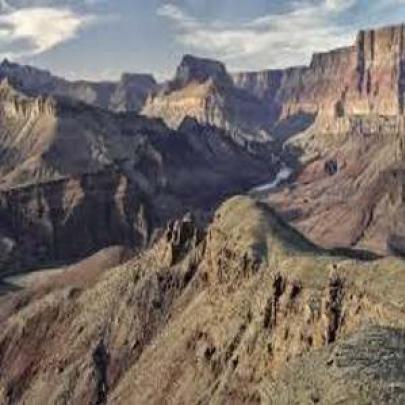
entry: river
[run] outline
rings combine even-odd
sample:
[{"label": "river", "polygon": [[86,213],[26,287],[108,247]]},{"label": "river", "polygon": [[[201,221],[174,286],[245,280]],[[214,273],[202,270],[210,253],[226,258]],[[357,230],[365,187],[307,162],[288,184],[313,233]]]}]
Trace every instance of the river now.
[{"label": "river", "polygon": [[256,187],[251,190],[252,193],[259,192],[265,192],[270,191],[276,188],[282,182],[289,179],[293,172],[292,168],[287,167],[283,167],[277,174],[275,179],[273,181]]}]

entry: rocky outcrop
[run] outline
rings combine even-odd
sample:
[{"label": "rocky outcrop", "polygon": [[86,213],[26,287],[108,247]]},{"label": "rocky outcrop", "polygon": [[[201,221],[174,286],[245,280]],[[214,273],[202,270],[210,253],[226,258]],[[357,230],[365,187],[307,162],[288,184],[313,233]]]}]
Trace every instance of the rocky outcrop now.
[{"label": "rocky outcrop", "polygon": [[13,267],[19,270],[54,263],[68,263],[87,256],[99,249],[114,245],[134,246],[141,248],[148,243],[153,225],[152,214],[149,210],[151,206],[146,195],[132,184],[126,176],[107,169],[103,172],[78,176],[0,192],[0,228],[15,241],[14,263],[5,269],[10,271]]},{"label": "rocky outcrop", "polygon": [[[258,403],[280,398],[281,404],[308,398],[316,402],[338,397],[343,392],[348,403],[366,398],[372,404],[381,403],[381,389],[395,403],[400,404],[403,396],[389,389],[390,385],[403,379],[402,353],[399,339],[405,326],[403,294],[404,273],[402,262],[392,259],[367,263],[329,255],[309,242],[286,224],[271,210],[249,199],[239,197],[226,202],[217,213],[205,237],[195,238],[200,232],[187,217],[169,227],[163,237],[152,249],[105,273],[88,286],[73,287],[67,273],[63,287],[50,281],[40,290],[34,288],[7,297],[7,307],[2,306],[0,341],[0,400],[6,404],[39,401],[44,404],[57,402],[130,404],[135,403]],[[234,265],[253,253],[257,264],[247,264],[244,270]],[[181,252],[167,260],[165,252]],[[301,373],[300,379],[291,377]]]},{"label": "rocky outcrop", "polygon": [[127,73],[122,75],[121,80],[117,83],[109,101],[108,106],[112,111],[121,112],[135,111],[140,112],[147,98],[158,86],[153,76],[145,74],[131,74]]},{"label": "rocky outcrop", "polygon": [[[170,127],[177,128],[187,116],[195,118],[198,122],[211,124],[223,129],[230,133],[239,131],[239,138],[244,139],[270,140],[272,134],[275,139],[283,139],[308,127],[316,116],[332,121],[344,117],[363,116],[373,114],[388,116],[403,115],[404,82],[403,73],[403,56],[404,29],[403,25],[360,32],[354,45],[314,55],[309,66],[297,67],[281,70],[271,70],[260,72],[245,72],[229,75],[224,65],[219,62],[189,56],[185,56],[178,68],[175,78],[147,99],[143,112],[145,115],[162,118]],[[298,116],[298,124],[280,125]]]},{"label": "rocky outcrop", "polygon": [[50,116],[54,114],[56,104],[55,100],[50,97],[42,96],[35,98],[31,98],[25,97],[14,90],[7,79],[4,79],[0,84],[0,90],[1,107],[2,115],[8,118],[25,119],[34,119],[40,115],[48,115]]},{"label": "rocky outcrop", "polygon": [[228,74],[225,65],[218,61],[207,59],[198,58],[191,55],[185,55],[177,69],[173,84],[174,88],[182,88],[193,82],[201,84],[211,79],[215,83],[220,86],[228,86],[232,84],[231,78]]}]

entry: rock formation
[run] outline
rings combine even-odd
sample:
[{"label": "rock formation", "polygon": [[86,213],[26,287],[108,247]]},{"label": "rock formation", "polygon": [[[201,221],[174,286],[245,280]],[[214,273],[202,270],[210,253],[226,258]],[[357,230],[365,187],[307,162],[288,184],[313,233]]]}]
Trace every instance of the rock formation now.
[{"label": "rock formation", "polygon": [[118,112],[125,111],[140,111],[149,94],[156,89],[157,84],[153,76],[144,74],[123,74],[119,82],[107,82],[71,81],[66,80],[53,75],[50,72],[29,66],[24,66],[4,60],[0,65],[0,79],[6,78],[12,85],[22,91],[31,95],[36,96],[45,94],[57,96],[64,96],[96,106]]},{"label": "rock formation", "polygon": [[[245,89],[273,106],[280,112],[277,131],[293,135],[284,148],[293,151],[301,162],[294,187],[279,194],[270,196],[270,202],[279,209],[303,232],[314,241],[327,247],[338,246],[352,246],[365,247],[383,254],[404,251],[403,201],[401,194],[403,181],[404,141],[403,95],[404,25],[360,32],[354,46],[314,55],[310,66],[279,71],[238,74],[234,76],[235,85]],[[313,123],[301,131],[289,131],[282,123],[303,114],[315,117]]]},{"label": "rock formation", "polygon": [[148,116],[162,118],[171,128],[178,128],[187,117],[195,118],[200,124],[208,124],[224,130],[240,143],[248,141],[269,141],[270,137],[266,131],[271,119],[268,108],[256,96],[234,86],[231,77],[222,63],[205,59],[202,59],[187,55],[183,59],[177,70],[175,78],[149,97],[144,106],[142,113]]},{"label": "rock formation", "polygon": [[[282,221],[272,210],[249,199],[236,197],[219,208],[205,238],[189,218],[171,225],[161,240],[150,250],[108,272],[96,274],[91,284],[79,285],[65,270],[63,287],[58,279],[48,278],[48,282],[15,295],[1,306],[0,361],[0,398],[3,404],[25,403],[107,403],[116,404],[149,403],[238,403],[249,404],[275,401],[288,404],[294,401],[331,404],[344,398],[349,402],[402,403],[405,395],[401,383],[403,376],[403,353],[401,341],[405,324],[403,313],[404,264],[397,259],[369,262],[351,260],[316,247]],[[170,252],[178,252],[168,260],[161,260]]]},{"label": "rock formation", "polygon": [[171,219],[190,209],[208,211],[229,194],[246,189],[272,174],[273,163],[245,150],[213,128],[204,128],[193,122],[185,122],[177,133],[167,128],[163,123],[134,115],[118,115],[75,101],[53,97],[29,97],[16,90],[5,80],[0,86],[0,147],[1,151],[0,174],[0,233],[14,242],[15,254],[9,255],[16,267],[23,267],[70,261],[111,245],[121,244],[143,248],[153,236],[154,231]]},{"label": "rock formation", "polygon": [[271,70],[263,72],[240,73],[233,76],[235,85],[247,90],[270,103],[274,104],[280,109],[282,118],[301,112],[313,114],[323,113],[331,116],[376,114],[393,116],[403,113],[404,74],[403,63],[404,55],[405,25],[401,25],[359,32],[355,45],[348,47],[314,55],[309,67],[296,67],[284,70]]}]

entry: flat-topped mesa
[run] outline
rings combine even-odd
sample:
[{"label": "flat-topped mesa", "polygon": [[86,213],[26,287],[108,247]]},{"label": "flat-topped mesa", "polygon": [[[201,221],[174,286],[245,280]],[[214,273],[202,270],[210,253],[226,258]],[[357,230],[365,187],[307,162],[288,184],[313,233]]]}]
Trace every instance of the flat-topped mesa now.
[{"label": "flat-topped mesa", "polygon": [[329,74],[334,72],[337,73],[341,73],[343,68],[350,68],[355,60],[356,50],[356,46],[349,46],[335,49],[327,52],[321,52],[313,54],[309,68],[310,69],[319,71],[319,73]]},{"label": "flat-topped mesa", "polygon": [[358,35],[354,46],[314,55],[308,70],[301,73],[304,86],[310,90],[307,94],[305,90],[301,96],[303,100],[302,107],[307,108],[312,102],[312,107],[322,114],[339,116],[348,115],[368,115],[373,114],[391,116],[404,114],[404,80],[405,76],[404,25],[399,25],[373,30],[361,31]]},{"label": "flat-topped mesa", "polygon": [[141,86],[141,85],[148,86],[154,86],[158,85],[153,75],[149,74],[133,73],[123,73],[119,82],[125,85],[131,85],[135,84]]},{"label": "flat-topped mesa", "polygon": [[359,62],[364,62],[368,66],[371,64],[383,64],[387,66],[392,66],[393,61],[395,63],[401,58],[405,57],[405,24],[400,25],[385,27],[377,29],[360,31],[357,37],[356,46],[359,53],[359,58],[364,58]]},{"label": "flat-topped mesa", "polygon": [[176,76],[174,81],[177,86],[182,87],[192,82],[203,83],[211,79],[217,84],[224,85],[232,85],[232,80],[228,73],[224,64],[218,61],[196,57],[191,55],[185,55],[177,69]]},{"label": "flat-topped mesa", "polygon": [[280,87],[281,81],[285,72],[281,69],[277,70],[270,70],[272,69],[259,72],[239,72],[232,75],[233,82],[236,87],[244,89],[255,95],[257,97],[261,99],[271,99]]}]

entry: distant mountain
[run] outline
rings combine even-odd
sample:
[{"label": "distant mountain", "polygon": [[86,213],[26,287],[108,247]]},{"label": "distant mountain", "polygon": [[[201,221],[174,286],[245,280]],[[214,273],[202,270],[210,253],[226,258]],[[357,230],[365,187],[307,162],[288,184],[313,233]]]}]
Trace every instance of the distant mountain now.
[{"label": "distant mountain", "polygon": [[158,86],[152,75],[138,74],[123,74],[119,82],[110,82],[68,81],[53,75],[50,72],[29,66],[24,66],[4,60],[0,65],[0,78],[6,78],[17,88],[24,92],[34,96],[46,94],[51,95],[63,96],[82,101],[88,104],[118,112],[123,111],[138,111],[142,108],[147,96]]},{"label": "distant mountain", "polygon": [[234,139],[240,142],[251,141],[271,141],[268,130],[273,118],[270,110],[267,105],[260,100],[254,95],[242,89],[236,88],[224,65],[219,62],[186,55],[181,62],[177,70],[176,76],[148,98],[142,111],[146,116],[162,118],[171,128],[178,128],[186,117],[192,117],[202,124],[209,124],[225,130],[232,135]]},{"label": "distant mountain", "polygon": [[[7,79],[8,86],[3,83],[3,107],[5,114],[3,145],[2,184],[10,186],[16,183],[47,181],[50,172],[60,176],[96,171],[115,161],[117,156],[124,160],[134,158],[127,138],[117,137],[106,146],[107,139],[95,137],[94,118],[106,123],[100,134],[108,128],[114,133],[122,133],[120,118],[106,111],[119,112],[138,111],[148,117],[161,119],[172,129],[184,133],[204,133],[205,138],[193,139],[194,148],[199,142],[228,136],[230,142],[248,154],[261,150],[261,160],[269,159],[270,165],[283,159],[300,171],[291,202],[275,200],[286,213],[296,213],[292,217],[298,226],[321,244],[350,246],[363,244],[386,253],[394,242],[396,250],[401,249],[405,226],[400,219],[403,208],[400,198],[387,212],[392,212],[392,216],[378,219],[375,214],[376,204],[370,201],[378,195],[382,202],[395,191],[372,195],[367,192],[381,182],[376,175],[395,172],[402,178],[404,127],[403,123],[405,82],[404,25],[360,32],[354,46],[314,55],[310,66],[260,72],[229,74],[221,62],[186,55],[181,62],[173,79],[159,86],[151,76],[125,74],[119,83],[68,82],[41,70],[4,61],[0,66],[0,77]],[[55,156],[55,166],[48,167],[49,157],[44,161],[42,153],[36,154],[38,148],[50,148],[46,156]],[[347,228],[328,225],[341,220],[342,216],[349,219]],[[342,199],[337,201],[324,191],[336,188]],[[145,124],[162,126],[161,132],[172,132],[161,123],[142,119]],[[64,137],[62,142],[54,133],[74,133],[75,141]],[[87,118],[79,124],[61,117],[74,117],[81,120],[85,114]],[[124,131],[132,132],[139,124],[126,125]],[[76,144],[83,144],[84,138],[89,145],[76,151]],[[314,226],[311,222],[317,215],[324,219]],[[354,195],[359,203],[346,205]],[[313,196],[321,191],[321,197],[312,204]],[[102,107],[106,112],[98,112],[90,106]],[[16,89],[22,93],[21,97],[13,95]],[[200,130],[195,122],[208,128]],[[69,100],[84,101],[87,106]],[[63,105],[58,97],[66,98]],[[212,151],[218,153],[216,144]],[[62,163],[66,160],[68,171]]]}]

